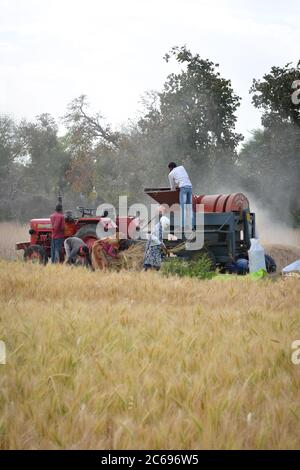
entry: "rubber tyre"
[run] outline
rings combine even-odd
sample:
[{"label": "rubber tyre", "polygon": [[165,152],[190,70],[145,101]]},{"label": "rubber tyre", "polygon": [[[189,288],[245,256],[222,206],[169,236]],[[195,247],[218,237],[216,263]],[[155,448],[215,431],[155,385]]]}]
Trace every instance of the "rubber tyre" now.
[{"label": "rubber tyre", "polygon": [[42,246],[38,245],[31,245],[24,250],[24,261],[27,262],[34,262],[38,263],[42,265],[46,265],[48,262],[48,258],[45,250]]},{"label": "rubber tyre", "polygon": [[82,239],[90,237],[93,237],[98,240],[96,230],[97,225],[95,224],[87,224],[79,229],[74,236]]},{"label": "rubber tyre", "polygon": [[95,224],[87,224],[79,229],[74,236],[79,238],[81,239],[91,248],[92,243],[88,242],[92,239],[95,241],[98,240],[96,229],[97,225]]}]

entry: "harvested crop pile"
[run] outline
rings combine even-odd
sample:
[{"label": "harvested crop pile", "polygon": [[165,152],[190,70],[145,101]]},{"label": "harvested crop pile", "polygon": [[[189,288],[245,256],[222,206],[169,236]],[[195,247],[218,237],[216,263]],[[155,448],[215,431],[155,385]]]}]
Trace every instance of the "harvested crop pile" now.
[{"label": "harvested crop pile", "polygon": [[298,247],[286,245],[276,244],[264,244],[264,248],[266,253],[270,255],[275,261],[277,265],[277,272],[281,271],[284,267],[290,264],[300,258],[300,248]]},{"label": "harvested crop pile", "polygon": [[115,261],[115,266],[121,269],[134,270],[138,270],[142,269],[143,265],[144,254],[145,248],[145,243],[137,243],[126,250],[121,253],[121,257]]},{"label": "harvested crop pile", "polygon": [[131,246],[127,249],[119,252],[117,257],[112,257],[105,253],[101,247],[101,242],[100,240],[94,243],[92,251],[92,263],[95,270],[101,269],[105,269],[114,270],[118,271],[122,269],[129,270],[140,270],[143,265],[144,251],[145,247],[144,243],[137,243]]}]

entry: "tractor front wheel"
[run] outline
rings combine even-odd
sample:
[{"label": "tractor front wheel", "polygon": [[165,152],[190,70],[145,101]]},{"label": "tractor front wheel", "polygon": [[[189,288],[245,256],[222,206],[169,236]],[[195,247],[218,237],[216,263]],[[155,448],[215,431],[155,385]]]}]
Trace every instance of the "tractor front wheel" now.
[{"label": "tractor front wheel", "polygon": [[46,265],[48,261],[48,258],[45,250],[42,246],[38,245],[31,245],[24,250],[24,261],[27,262],[37,263],[39,264]]}]

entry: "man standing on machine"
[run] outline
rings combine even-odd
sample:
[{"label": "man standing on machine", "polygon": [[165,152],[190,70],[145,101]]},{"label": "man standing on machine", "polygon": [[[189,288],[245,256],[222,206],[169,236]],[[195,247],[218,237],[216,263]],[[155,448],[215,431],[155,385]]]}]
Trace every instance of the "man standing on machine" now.
[{"label": "man standing on machine", "polygon": [[183,166],[177,166],[175,162],[170,162],[168,166],[169,170],[169,179],[171,190],[179,189],[179,201],[181,209],[182,219],[182,232],[186,231],[185,230],[186,214],[186,205],[189,205],[190,209],[192,212],[192,229],[195,230],[195,214],[192,208],[192,184],[189,177],[187,172]]}]

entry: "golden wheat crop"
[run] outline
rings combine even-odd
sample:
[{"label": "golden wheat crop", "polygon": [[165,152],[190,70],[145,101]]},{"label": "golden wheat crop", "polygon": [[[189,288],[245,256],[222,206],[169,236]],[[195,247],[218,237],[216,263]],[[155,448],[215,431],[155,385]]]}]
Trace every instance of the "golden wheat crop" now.
[{"label": "golden wheat crop", "polygon": [[21,258],[23,253],[19,251],[16,253],[15,246],[18,241],[19,242],[29,241],[30,237],[28,231],[28,226],[15,222],[0,222],[0,258],[10,260]]},{"label": "golden wheat crop", "polygon": [[84,449],[88,448],[109,449],[153,448],[158,449],[224,449],[299,448],[300,394],[300,367],[292,364],[291,342],[300,338],[300,284],[298,279],[253,281],[242,279],[201,281],[190,279],[164,278],[158,273],[115,273],[89,272],[82,268],[49,265],[45,268],[37,265],[0,261],[0,339],[5,341],[7,354],[6,365],[0,365],[0,449]]}]

